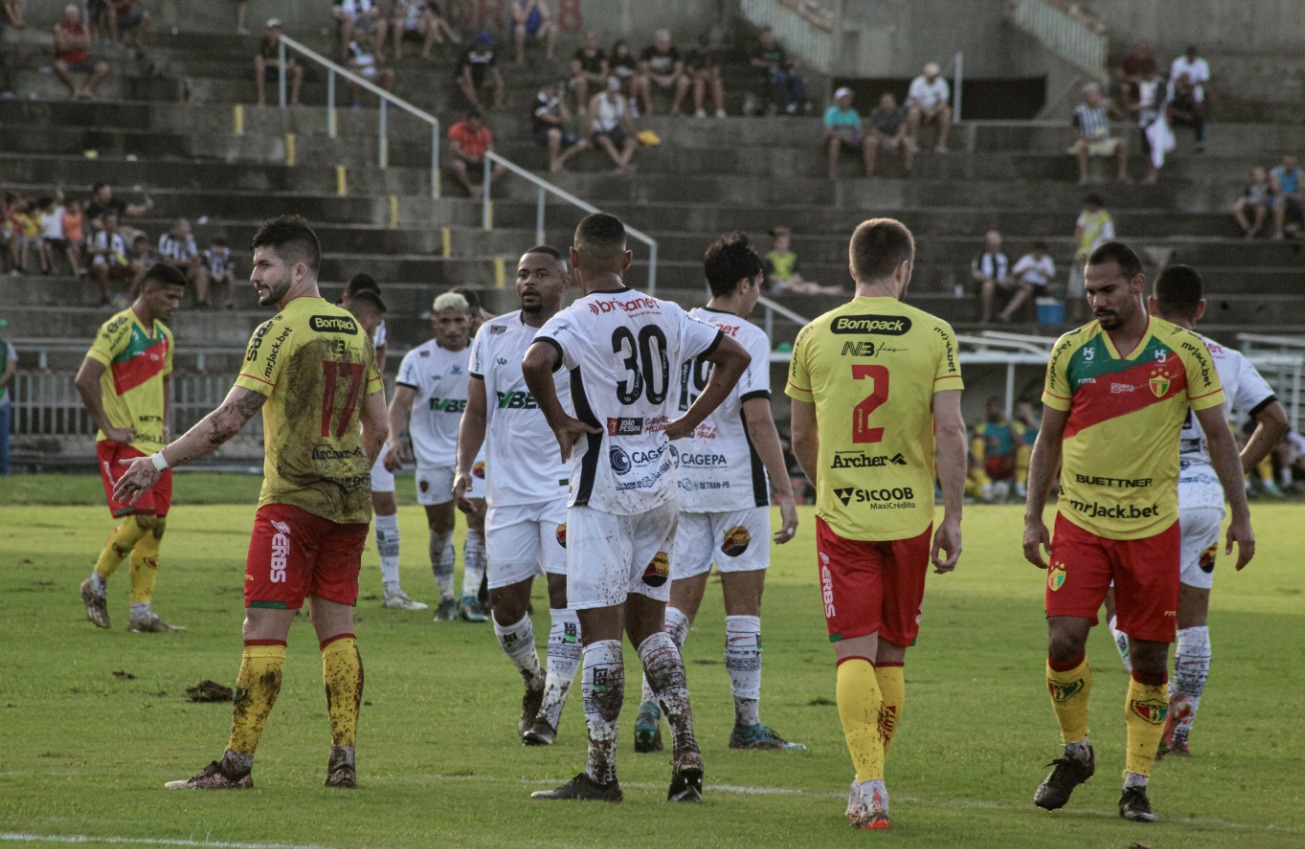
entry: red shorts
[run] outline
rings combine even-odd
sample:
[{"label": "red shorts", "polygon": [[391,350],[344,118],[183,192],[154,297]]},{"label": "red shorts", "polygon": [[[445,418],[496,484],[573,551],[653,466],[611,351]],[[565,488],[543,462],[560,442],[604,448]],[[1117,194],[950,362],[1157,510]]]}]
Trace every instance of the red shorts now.
[{"label": "red shorts", "polygon": [[1175,636],[1180,580],[1181,531],[1177,522],[1163,532],[1147,538],[1131,540],[1114,540],[1097,536],[1058,514],[1055,523],[1045,597],[1046,615],[1086,618],[1097,624],[1097,613],[1113,580],[1118,628],[1133,637],[1154,642],[1171,643]]},{"label": "red shorts", "polygon": [[912,646],[918,633],[932,537],[932,526],[917,537],[892,541],[864,541],[843,539],[817,516],[817,550],[822,598],[831,642],[874,634],[898,646]]},{"label": "red shorts", "polygon": [[339,524],[292,505],[268,504],[258,509],[251,537],[245,576],[244,591],[246,608],[299,609],[308,594],[352,607],[358,597],[360,561],[370,523]]},{"label": "red shorts", "polygon": [[147,455],[129,445],[125,445],[105,439],[97,442],[97,455],[99,468],[105,488],[109,508],[114,518],[137,513],[167,517],[172,499],[173,482],[172,469],[165,470],[155,486],[143,493],[133,506],[113,499],[114,486],[128,468],[128,464],[121,461],[130,461]]}]

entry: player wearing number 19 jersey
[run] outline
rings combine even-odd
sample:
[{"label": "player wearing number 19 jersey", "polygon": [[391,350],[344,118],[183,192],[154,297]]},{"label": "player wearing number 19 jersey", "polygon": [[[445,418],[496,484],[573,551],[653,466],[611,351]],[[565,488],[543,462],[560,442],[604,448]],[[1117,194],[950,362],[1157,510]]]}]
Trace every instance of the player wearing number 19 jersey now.
[{"label": "player wearing number 19 jersey", "polygon": [[[837,701],[844,734],[856,771],[847,808],[848,821],[856,828],[888,828],[888,795],[884,785],[884,761],[904,703],[903,657],[917,635],[926,574],[931,557],[938,573],[952,570],[959,556],[966,431],[960,410],[962,382],[954,335],[946,322],[901,302],[909,285],[915,246],[909,229],[894,219],[871,219],[855,229],[849,250],[857,297],[804,327],[795,341],[786,393],[792,398],[794,453],[817,490],[817,556],[827,626],[837,659]],[[942,487],[946,513],[935,536],[933,532],[935,470]]]}]

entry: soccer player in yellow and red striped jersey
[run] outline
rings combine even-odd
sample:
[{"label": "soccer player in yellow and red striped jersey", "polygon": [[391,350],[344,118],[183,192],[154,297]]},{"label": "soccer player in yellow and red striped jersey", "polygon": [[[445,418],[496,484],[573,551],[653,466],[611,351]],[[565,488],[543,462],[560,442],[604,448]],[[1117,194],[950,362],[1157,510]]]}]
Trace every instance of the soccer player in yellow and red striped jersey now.
[{"label": "soccer player in yellow and red striped jersey", "polygon": [[[1047,685],[1066,749],[1034,796],[1036,805],[1051,810],[1065,806],[1074,788],[1095,773],[1094,755],[1088,739],[1087,711],[1092,677],[1086,658],[1086,640],[1112,580],[1119,627],[1129,634],[1133,670],[1126,700],[1127,752],[1120,816],[1133,821],[1154,821],[1146,785],[1168,710],[1167,654],[1174,637],[1179,594],[1180,546],[1177,487],[1180,431],[1190,408],[1208,436],[1211,460],[1231,509],[1226,551],[1238,544],[1238,571],[1254,556],[1254,544],[1237,450],[1226,420],[1223,389],[1206,344],[1193,332],[1148,315],[1142,301],[1145,280],[1137,254],[1120,242],[1106,242],[1088,256],[1084,275],[1087,301],[1097,320],[1059,338],[1051,354],[1043,394],[1044,414],[1030,464],[1023,547],[1026,559],[1047,572],[1045,599],[1049,636]],[[1053,540],[1042,518],[1049,490],[1059,467],[1061,490]]]},{"label": "soccer player in yellow and red striped jersey", "polygon": [[237,683],[231,736],[224,756],[190,779],[167,783],[169,789],[241,789],[251,787],[254,752],[280,690],[290,624],[306,598],[319,642],[332,736],[326,786],[356,787],[354,749],[364,676],[352,626],[361,558],[372,510],[369,471],[385,441],[388,427],[383,388],[374,357],[372,341],[352,314],[320,298],[317,280],[321,252],[316,235],[301,216],[284,216],[265,222],[252,239],[254,285],[261,305],[278,307],[279,313],[254,331],[241,372],[224,403],[184,435],[150,457],[136,460],[115,486],[115,498],[136,500],[159,480],[162,470],[203,457],[235,435],[256,412],[263,410],[265,458],[263,483],[245,570],[244,653]]},{"label": "soccer player in yellow and red striped jersey", "polygon": [[[961,552],[960,526],[966,465],[966,429],[960,406],[962,382],[954,335],[948,323],[901,302],[909,284],[915,253],[911,231],[894,219],[870,219],[856,228],[850,243],[850,269],[857,286],[854,299],[803,327],[795,343],[786,392],[792,399],[793,451],[817,490],[817,556],[828,633],[837,657],[837,702],[844,735],[856,770],[846,815],[854,828],[888,828],[888,795],[884,785],[884,761],[905,700],[903,661],[917,634],[926,574],[931,560],[938,574],[953,570]],[[934,533],[934,475],[941,484],[946,514]]]},{"label": "soccer player in yellow and red striped jersey", "polygon": [[125,462],[161,448],[165,443],[171,403],[171,379],[174,336],[164,323],[180,305],[186,282],[184,275],[169,266],[157,263],[146,272],[138,297],[129,308],[115,315],[101,326],[75,380],[85,408],[97,426],[97,458],[112,516],[126,520],[113,531],[101,552],[91,576],[81,584],[80,591],[88,619],[100,628],[110,628],[106,591],[107,582],[130,552],[131,606],[129,629],[134,632],[164,632],[175,630],[152,611],[152,598],[157,576],[159,552],[172,495],[172,478],[169,474],[151,494],[132,505],[113,499],[113,485],[126,468]]}]

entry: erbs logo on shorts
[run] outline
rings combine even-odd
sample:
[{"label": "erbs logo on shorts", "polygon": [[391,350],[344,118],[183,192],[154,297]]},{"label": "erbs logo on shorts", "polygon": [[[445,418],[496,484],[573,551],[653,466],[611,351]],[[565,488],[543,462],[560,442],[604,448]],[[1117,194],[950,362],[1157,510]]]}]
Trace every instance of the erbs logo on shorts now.
[{"label": "erbs logo on shorts", "polygon": [[721,548],[722,552],[731,557],[738,557],[746,551],[750,543],[751,538],[747,529],[741,526],[735,526],[726,533]]},{"label": "erbs logo on shorts", "polygon": [[829,331],[835,334],[872,334],[900,336],[910,331],[912,324],[911,319],[901,316],[867,315],[859,316],[841,316],[834,318]]},{"label": "erbs logo on shorts", "polygon": [[911,487],[900,487],[866,490],[858,488],[849,487],[833,489],[835,494],[845,507],[854,501],[858,503],[877,502],[900,502],[913,500],[915,496]]},{"label": "erbs logo on shorts", "polygon": [[609,460],[613,471],[619,475],[623,475],[627,473],[632,469],[633,465],[629,455],[624,449],[619,446],[612,446],[609,450]]},{"label": "erbs logo on shorts", "polygon": [[286,523],[275,520],[271,522],[277,533],[273,535],[271,542],[271,550],[269,579],[271,583],[286,583],[286,571],[290,547],[290,527]]}]

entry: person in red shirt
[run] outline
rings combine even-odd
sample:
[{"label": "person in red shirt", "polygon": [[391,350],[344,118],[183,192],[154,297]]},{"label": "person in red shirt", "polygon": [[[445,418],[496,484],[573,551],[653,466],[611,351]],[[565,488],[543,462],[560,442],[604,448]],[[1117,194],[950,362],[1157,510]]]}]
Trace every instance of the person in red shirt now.
[{"label": "person in red shirt", "polygon": [[[95,90],[109,71],[109,66],[104,61],[92,62],[89,52],[90,40],[85,27],[82,23],[80,5],[70,4],[65,8],[64,17],[53,28],[56,59],[54,65],[56,73],[69,89],[71,96],[81,99],[92,99]],[[74,78],[73,74],[87,74],[86,82],[79,87]]]},{"label": "person in red shirt", "polygon": [[142,8],[138,0],[109,0],[110,7],[108,18],[110,34],[115,45],[122,46],[126,44],[126,33],[133,33],[133,46],[138,51],[144,49],[144,39],[148,32],[150,21],[150,13]]},{"label": "person in red shirt", "polygon": [[[481,198],[485,192],[480,184],[480,173],[484,167],[485,155],[492,147],[493,135],[490,129],[485,125],[480,110],[472,109],[466,115],[465,120],[455,123],[449,130],[447,136],[451,143],[451,166],[454,177],[467,191],[472,198]],[[491,182],[496,182],[507,172],[501,163],[494,163],[491,172]],[[469,171],[476,168],[475,181]]]}]

